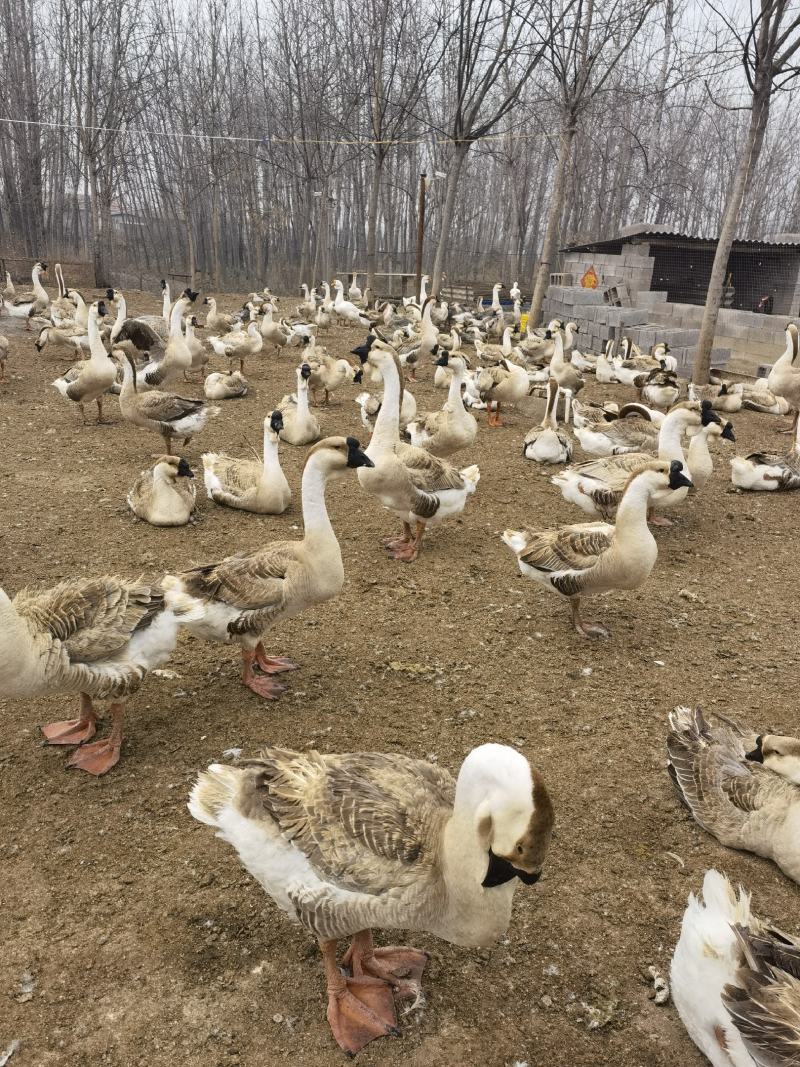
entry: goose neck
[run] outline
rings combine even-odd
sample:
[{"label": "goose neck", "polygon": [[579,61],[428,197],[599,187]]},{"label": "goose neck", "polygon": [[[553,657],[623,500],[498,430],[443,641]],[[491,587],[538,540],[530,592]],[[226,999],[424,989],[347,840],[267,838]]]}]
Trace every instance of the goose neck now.
[{"label": "goose neck", "polygon": [[327,483],[330,473],[324,452],[318,452],[311,455],[304,468],[301,484],[301,496],[304,527],[304,543],[313,543],[317,548],[322,544],[332,544],[339,548],[326,506],[325,493]]},{"label": "goose neck", "polygon": [[632,539],[636,540],[647,539],[654,540],[647,524],[647,513],[652,491],[647,479],[640,476],[632,480],[625,491],[617,511],[615,530],[615,541],[622,543]]},{"label": "goose neck", "polygon": [[676,460],[685,461],[681,440],[686,427],[686,419],[683,412],[679,411],[665,417],[658,435],[658,455],[660,459],[672,461]]},{"label": "goose neck", "polygon": [[369,446],[365,452],[372,459],[376,453],[391,451],[397,442],[399,435],[401,392],[400,377],[393,358],[386,358],[379,367],[383,382],[383,397],[381,407],[376,420]]}]

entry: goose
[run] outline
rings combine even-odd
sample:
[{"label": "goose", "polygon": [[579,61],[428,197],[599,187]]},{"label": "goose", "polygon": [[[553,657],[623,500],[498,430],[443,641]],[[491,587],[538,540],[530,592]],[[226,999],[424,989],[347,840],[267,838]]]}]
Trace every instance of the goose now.
[{"label": "goose", "polygon": [[573,426],[576,430],[583,427],[590,427],[615,421],[619,417],[620,407],[616,402],[610,401],[600,404],[575,399],[572,405],[572,414]]},{"label": "goose", "polygon": [[51,347],[58,351],[68,352],[73,356],[83,346],[78,342],[85,337],[88,344],[88,331],[77,325],[59,327],[53,326],[43,326],[40,330],[34,343],[34,347],[37,352],[43,352],[46,347]]},{"label": "goose", "polygon": [[542,531],[506,529],[501,538],[516,555],[521,574],[570,600],[573,626],[578,633],[586,637],[608,636],[609,632],[602,624],[584,621],[580,614],[580,598],[616,589],[634,589],[640,587],[650,575],[658,555],[657,544],[648,526],[647,519],[651,498],[656,494],[690,488],[692,484],[680,461],[656,460],[630,475],[617,510],[615,525],[599,522],[575,524]]},{"label": "goose", "polygon": [[491,305],[492,311],[502,313],[502,306],[500,302],[499,295],[500,291],[505,287],[501,283],[497,283],[493,286],[492,293],[492,301]]},{"label": "goose", "polygon": [[584,451],[599,457],[619,456],[629,452],[657,451],[660,428],[652,419],[650,414],[639,405],[626,405],[620,410],[618,418],[610,422],[595,422],[582,426],[575,425],[574,431]]},{"label": "goose", "polygon": [[527,371],[516,364],[503,359],[495,366],[481,368],[476,371],[476,382],[480,397],[488,406],[487,425],[491,427],[502,427],[501,404],[516,404],[527,395],[530,387]]},{"label": "goose", "polygon": [[154,526],[167,527],[187,525],[195,507],[196,491],[193,472],[185,459],[170,455],[158,457],[153,468],[142,472],[127,495],[127,504],[138,518]]},{"label": "goose", "polygon": [[579,331],[578,325],[573,322],[567,322],[564,327],[564,352],[569,356],[569,361],[578,372],[594,373],[596,366],[596,357],[580,352],[575,346],[575,336]]},{"label": "goose", "polygon": [[309,290],[308,285],[304,283],[300,286],[303,294],[303,303],[296,308],[296,313],[302,318],[314,318],[317,306],[317,296],[316,289]]},{"label": "goose", "polygon": [[[646,468],[655,457],[646,452],[633,452],[609,456],[566,468],[551,478],[551,482],[560,489],[565,500],[575,504],[591,515],[598,515],[604,519],[611,519],[616,512],[629,478],[636,470]],[[658,458],[662,460],[676,460],[687,464],[681,445],[682,436],[689,427],[703,428],[710,423],[720,423],[719,417],[705,400],[701,406],[695,402],[687,402],[675,406],[665,419],[658,436]],[[678,493],[671,492],[653,495],[648,519],[653,525],[672,526],[671,520],[654,513],[664,508],[677,506],[685,500],[687,494],[685,490]],[[733,434],[731,430],[722,434],[729,440]]]},{"label": "goose", "polygon": [[693,484],[698,491],[703,489],[713,473],[713,461],[709,446],[709,440],[722,439],[735,442],[735,435],[731,422],[708,421],[699,428],[689,428],[687,432],[690,438],[687,453],[687,462]]},{"label": "goose", "polygon": [[106,296],[116,301],[117,308],[115,321],[111,328],[110,341],[112,347],[123,347],[123,342],[129,342],[133,350],[127,349],[131,355],[145,354],[154,349],[159,349],[163,347],[163,342],[159,334],[146,322],[140,319],[128,317],[126,299],[121,292],[109,289]]},{"label": "goose", "polygon": [[51,301],[49,307],[51,319],[52,320],[54,313],[66,317],[73,318],[76,310],[75,305],[70,297],[64,282],[62,268],[60,263],[54,264],[54,273],[58,289],[58,296]]},{"label": "goose", "polygon": [[30,320],[32,316],[45,310],[50,302],[50,298],[40,281],[41,274],[47,274],[47,263],[36,262],[32,270],[32,290],[23,293],[10,300],[4,298],[3,305],[7,314],[13,318],[22,318],[26,319],[25,330],[31,330]]},{"label": "goose", "polygon": [[353,302],[345,299],[345,288],[336,277],[333,286],[336,291],[336,297],[334,301],[334,311],[339,319],[353,325],[364,325],[368,328],[369,320],[364,313],[361,307],[357,307]]},{"label": "goose", "polygon": [[[675,375],[671,372],[659,369],[650,371],[643,380],[641,378],[637,379],[641,400],[652,405],[657,409],[668,410],[677,402],[680,394],[680,388]],[[701,400],[702,397],[694,395],[690,384],[689,391],[689,400]],[[712,409],[717,407],[712,401]],[[741,407],[741,403],[736,410]]]},{"label": "goose", "polygon": [[[163,278],[161,282],[162,302],[162,313],[158,315],[143,314],[136,317],[136,321],[144,324],[153,330],[160,339],[162,347],[168,342],[170,330],[170,318],[172,305],[169,285]],[[114,299],[117,300],[122,294],[114,290]]]},{"label": "goose", "polygon": [[689,398],[695,400],[709,399],[714,410],[730,414],[742,410],[744,397],[742,391],[734,391],[728,382],[713,383],[707,386],[698,386],[690,382],[688,388]]},{"label": "goose", "polygon": [[650,355],[652,359],[663,365],[666,370],[671,372],[677,375],[678,367],[677,361],[674,356],[669,355],[669,346],[667,342],[658,342],[652,347]]},{"label": "goose", "polygon": [[564,348],[564,342],[560,332],[557,332],[554,338],[553,354],[549,366],[549,373],[556,381],[560,390],[566,394],[566,399],[564,421],[568,424],[570,420],[571,401],[584,386],[585,382],[576,368],[566,358]]},{"label": "goose", "polygon": [[[67,289],[66,294],[71,311],[73,324],[79,327],[86,329],[88,325],[89,307],[80,291],[73,289]],[[51,304],[51,319],[53,314],[53,309]]]},{"label": "goose", "polygon": [[[244,374],[244,365],[245,359],[259,354],[262,350],[264,340],[257,322],[251,321],[248,325],[246,330],[239,333],[231,332],[221,339],[226,359],[230,361],[239,360],[239,370]],[[215,351],[219,351],[215,345]]]},{"label": "goose", "polygon": [[[208,352],[200,339],[196,337],[195,330],[205,328],[198,323],[196,316],[192,315],[186,317],[184,324],[184,339],[191,356],[191,370],[198,370],[204,375],[206,365],[210,357]],[[184,378],[188,381],[189,370],[184,370]]]},{"label": "goose", "polygon": [[338,596],[345,581],[340,548],[326,509],[325,491],[328,480],[344,475],[348,469],[373,466],[355,438],[331,437],[320,442],[308,452],[301,483],[304,536],[301,541],[277,541],[248,553],[240,553],[213,564],[198,567],[164,579],[165,588],[191,600],[199,614],[186,627],[197,636],[210,641],[239,644],[242,651],[242,683],[265,699],[275,699],[284,688],[270,676],[296,667],[290,661],[267,657],[262,640],[267,628]]},{"label": "goose", "polygon": [[792,425],[785,432],[796,432],[800,411],[800,367],[794,366],[798,353],[798,326],[791,322],[786,329],[786,346],[783,353],[773,365],[767,378],[767,387],[769,391],[782,398],[788,403],[795,413]]},{"label": "goose", "polygon": [[623,352],[614,362],[614,373],[618,382],[628,385],[635,385],[637,377],[648,374],[652,370],[664,369],[660,362],[649,356],[635,356],[631,354],[633,346],[631,338],[625,337],[622,342]]},{"label": "goose", "polygon": [[218,372],[213,372],[206,377],[204,384],[204,393],[207,399],[220,400],[242,397],[246,396],[249,388],[247,380],[240,371],[235,371],[229,374]]},{"label": "goose", "polygon": [[[440,350],[447,353],[451,356],[460,356],[463,360],[466,368],[470,366],[469,361],[462,352],[462,344],[460,332],[453,328],[448,339],[444,340],[440,337],[438,344]],[[452,378],[452,368],[448,362],[443,362],[437,359],[435,363],[433,386],[437,389],[449,389]]]},{"label": "goose", "polygon": [[306,352],[306,361],[312,370],[308,383],[314,405],[318,404],[317,391],[322,388],[324,394],[324,399],[321,406],[328,406],[330,395],[342,386],[345,382],[352,381],[354,368],[348,360],[344,358],[335,359],[322,348],[314,359],[310,358]]},{"label": "goose", "polygon": [[769,926],[752,912],[750,894],[740,887],[738,897],[729,879],[713,868],[705,873],[701,900],[690,893],[670,969],[671,996],[689,1036],[715,1067],[789,1067],[796,1062],[800,1037],[800,942]]},{"label": "goose", "polygon": [[362,300],[362,292],[357,283],[358,274],[353,271],[351,283],[348,289],[348,299],[354,303]]},{"label": "goose", "polygon": [[[150,671],[166,662],[175,646],[179,624],[190,615],[187,602],[177,595],[168,605],[160,585],[111,576],[93,578],[72,578],[44,591],[21,590],[12,600],[0,589],[0,693],[5,697],[24,697],[51,693],[80,695],[80,716],[41,727],[47,743],[55,745],[81,745],[66,764],[97,776],[108,771],[119,761],[125,700],[137,691]],[[108,699],[113,730],[107,739],[84,745],[95,734],[97,717],[92,699]]]},{"label": "goose", "polygon": [[11,277],[10,272],[6,271],[5,273],[6,283],[2,293],[4,300],[13,301],[16,295],[16,290]]},{"label": "goose", "polygon": [[52,384],[66,398],[78,404],[83,423],[86,424],[85,404],[95,401],[98,409],[98,424],[103,424],[102,397],[115,384],[117,376],[117,367],[108,354],[100,338],[98,321],[105,313],[104,301],[94,301],[90,307],[88,325],[90,348],[90,357],[76,377],[71,379],[66,375],[55,380]]},{"label": "goose", "polygon": [[556,412],[559,393],[555,379],[549,379],[547,385],[546,405],[543,419],[539,427],[533,429],[525,436],[523,446],[523,457],[538,463],[555,464],[569,462],[572,456],[572,443],[567,433],[559,431]]},{"label": "goose", "polygon": [[218,415],[221,409],[217,407],[209,407],[203,399],[181,397],[175,394],[156,390],[138,392],[135,363],[129,355],[122,358],[123,382],[119,397],[120,409],[123,418],[135,425],[154,431],[162,436],[167,454],[172,455],[172,442],[174,438],[182,438],[184,446],[205,427],[208,418]]},{"label": "goose", "polygon": [[679,706],[670,713],[667,743],[670,775],[682,801],[700,826],[727,847],[748,851],[771,860],[792,880],[800,883],[800,739],[778,735],[756,734],[718,715],[719,724],[710,725],[699,708]]},{"label": "goose", "polygon": [[[269,748],[237,767],[215,764],[201,774],[190,795],[189,812],[200,822],[210,826],[237,851],[241,862],[292,921],[299,922],[318,942],[325,966],[329,1025],[339,1046],[352,1056],[376,1037],[397,1033],[393,995],[418,998],[427,953],[406,947],[375,948],[372,927],[424,931],[458,946],[488,946],[508,930],[517,880],[532,886],[540,877],[552,834],[555,812],[543,779],[522,754],[508,746],[490,743],[471,750],[454,779],[443,767],[397,753],[358,753],[334,755]],[[337,940],[353,938],[345,958],[347,977],[337,963]]]},{"label": "goose", "polygon": [[610,339],[606,344],[604,352],[598,356],[595,366],[595,371],[596,381],[600,384],[613,384],[619,382],[616,373],[616,369],[612,357],[614,341]]},{"label": "goose", "polygon": [[397,352],[377,338],[367,353],[358,353],[362,363],[368,363],[380,373],[384,384],[383,400],[366,454],[372,462],[369,469],[360,470],[358,476],[362,487],[403,522],[404,534],[400,537],[389,538],[382,542],[393,559],[411,562],[418,558],[426,528],[462,512],[470,495],[475,492],[481,475],[475,464],[461,470],[421,449],[402,444],[399,439],[399,417],[403,393],[402,373]]},{"label": "goose", "polygon": [[240,459],[217,453],[206,453],[202,456],[205,486],[209,499],[220,505],[260,514],[282,514],[288,507],[291,501],[291,490],[281,467],[278,452],[279,435],[284,426],[281,411],[276,410],[263,421],[263,461]]},{"label": "goose", "polygon": [[791,405],[784,397],[780,397],[773,393],[767,388],[767,379],[759,379],[754,383],[738,383],[732,387],[742,394],[742,404],[743,408],[769,414],[786,415],[791,409]]},{"label": "goose", "polygon": [[6,336],[0,334],[0,381],[5,380],[6,367],[9,351],[9,342]]},{"label": "goose", "polygon": [[310,444],[320,439],[321,433],[319,423],[309,408],[309,396],[308,381],[311,375],[311,367],[304,363],[296,369],[297,389],[295,394],[283,396],[278,406],[283,420],[283,427],[280,433],[280,438],[290,444],[300,446]]},{"label": "goose", "polygon": [[272,306],[268,306],[265,311],[260,324],[260,331],[264,341],[270,344],[278,350],[290,343],[291,331],[286,331],[278,324],[274,322]]},{"label": "goose", "polygon": [[[382,397],[377,397],[365,391],[355,397],[355,403],[359,406],[362,425],[371,432],[374,428],[375,422],[382,405]],[[400,428],[404,430],[415,419],[417,412],[416,401],[409,389],[404,389],[402,405],[400,416]]]},{"label": "goose", "polygon": [[511,356],[513,351],[513,347],[511,339],[513,334],[513,326],[508,326],[503,329],[501,344],[486,344],[478,337],[474,334],[476,352],[481,360],[487,362],[498,362]]},{"label": "goose", "polygon": [[512,286],[510,290],[510,297],[513,302],[518,302],[522,300],[522,293],[520,289],[517,281],[515,281]]},{"label": "goose", "polygon": [[462,390],[466,369],[465,361],[459,356],[452,357],[445,353],[437,360],[437,365],[449,366],[453,369],[447,401],[441,410],[423,415],[407,425],[407,434],[413,446],[427,451],[436,456],[448,456],[472,445],[477,435],[477,422],[474,416],[465,409],[462,399]]},{"label": "goose", "polygon": [[786,491],[800,489],[800,423],[798,423],[793,449],[783,455],[756,452],[745,456],[738,456],[731,459],[731,483],[739,489],[758,491]]},{"label": "goose", "polygon": [[188,372],[192,365],[192,355],[183,332],[183,316],[191,301],[188,297],[183,296],[174,303],[170,313],[170,332],[162,358],[157,361],[152,361],[137,372],[137,386],[145,389],[167,384]]},{"label": "goose", "polygon": [[219,311],[216,298],[211,297],[207,297],[204,302],[208,305],[209,310],[206,316],[206,327],[219,335],[227,334],[232,328],[234,324],[233,316]]}]

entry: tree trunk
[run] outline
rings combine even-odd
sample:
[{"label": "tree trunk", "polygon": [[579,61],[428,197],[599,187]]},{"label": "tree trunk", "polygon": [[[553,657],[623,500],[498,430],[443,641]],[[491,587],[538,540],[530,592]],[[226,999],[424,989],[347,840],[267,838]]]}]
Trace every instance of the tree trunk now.
[{"label": "tree trunk", "polygon": [[712,350],[718,317],[723,297],[728,261],[738,225],[742,204],[751,182],[762,147],[769,114],[771,87],[771,81],[763,80],[756,86],[747,137],[743,146],[724,214],[713,263],[694,364],[692,379],[695,384],[702,385],[708,383]]},{"label": "tree trunk", "polygon": [[377,249],[377,227],[379,199],[383,167],[385,159],[385,153],[380,145],[376,147],[373,173],[369,196],[367,226],[368,224],[366,266],[367,270],[366,287],[374,293]]},{"label": "tree trunk", "polygon": [[438,297],[441,285],[445,258],[447,251],[454,211],[456,194],[461,171],[470,146],[470,142],[459,142],[455,147],[449,168],[445,201],[442,213],[439,238],[434,263],[431,291],[431,295]]},{"label": "tree trunk", "polygon": [[567,168],[576,131],[574,120],[570,119],[562,129],[545,234],[541,256],[534,272],[530,313],[530,321],[533,327],[539,324],[542,307],[549,283],[549,276],[556,249],[565,198]]}]

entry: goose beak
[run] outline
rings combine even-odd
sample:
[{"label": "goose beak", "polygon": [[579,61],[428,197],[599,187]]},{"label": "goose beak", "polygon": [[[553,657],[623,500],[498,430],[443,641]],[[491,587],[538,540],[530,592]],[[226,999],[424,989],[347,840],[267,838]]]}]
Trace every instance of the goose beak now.
[{"label": "goose beak", "polygon": [[763,743],[763,736],[759,735],[756,739],[756,748],[750,752],[745,754],[745,758],[749,761],[764,764]]},{"label": "goose beak", "polygon": [[723,438],[730,441],[735,442],[735,437],[732,425],[730,422],[727,422],[724,427],[721,436]]},{"label": "goose beak", "polygon": [[371,468],[375,466],[373,462],[360,448],[360,442],[355,438],[349,437],[346,439],[348,448],[347,465],[350,468],[366,467]]},{"label": "goose beak", "polygon": [[193,478],[194,476],[193,472],[188,463],[184,458],[181,458],[177,468],[177,475],[180,477],[186,477]]},{"label": "goose beak", "polygon": [[488,866],[486,874],[481,884],[483,888],[491,888],[505,884],[517,876],[525,885],[532,885],[540,880],[541,872],[528,872],[516,867],[506,858],[498,856],[490,849]]}]

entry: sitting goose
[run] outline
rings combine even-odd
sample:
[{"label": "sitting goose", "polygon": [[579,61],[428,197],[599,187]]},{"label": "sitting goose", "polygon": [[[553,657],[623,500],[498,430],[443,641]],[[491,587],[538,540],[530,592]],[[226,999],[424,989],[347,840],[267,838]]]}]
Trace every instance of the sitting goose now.
[{"label": "sitting goose", "polygon": [[770,391],[767,386],[767,379],[761,378],[752,383],[738,383],[732,387],[742,394],[742,406],[746,409],[758,411],[764,413],[782,415],[787,414],[791,409],[789,402],[783,397],[778,396]]},{"label": "sitting goose", "polygon": [[360,354],[360,359],[379,371],[385,384],[383,400],[366,453],[372,461],[373,470],[361,470],[358,477],[362,487],[403,522],[403,536],[385,539],[383,543],[392,558],[410,563],[418,557],[426,528],[462,512],[470,495],[474,493],[480,478],[479,468],[475,465],[459,470],[447,462],[423,450],[401,443],[399,439],[399,416],[403,392],[402,373],[397,353],[381,340],[375,340],[367,354]]},{"label": "sitting goose", "polygon": [[[4,697],[20,697],[51,693],[80,695],[80,713],[77,719],[55,722],[41,728],[49,745],[81,745],[66,764],[100,776],[119,761],[125,700],[137,691],[150,671],[167,661],[176,644],[179,623],[188,619],[186,600],[176,596],[168,606],[160,585],[110,576],[70,579],[42,592],[23,590],[12,600],[0,589],[0,693]],[[112,732],[108,738],[91,744],[81,744],[95,735],[97,718],[92,698],[111,700]]]},{"label": "sitting goose", "polygon": [[[356,396],[355,401],[359,406],[362,424],[367,429],[371,431],[374,429],[375,421],[382,405],[383,400],[365,391]],[[413,421],[417,413],[417,407],[415,398],[409,389],[405,388],[403,392],[402,405],[400,415],[400,428],[405,429],[409,422]]]},{"label": "sitting goose", "polygon": [[445,352],[436,362],[437,366],[451,366],[452,374],[447,401],[441,410],[424,415],[407,425],[407,433],[412,445],[425,450],[436,456],[448,456],[473,445],[477,434],[477,422],[474,416],[465,409],[462,397],[462,390],[466,369],[465,361],[461,357],[449,355]]},{"label": "sitting goose", "polygon": [[797,1050],[800,1042],[800,942],[768,926],[752,912],[750,894],[740,887],[738,898],[729,880],[714,868],[706,872],[703,883],[702,901],[690,893],[670,971],[671,995],[679,1015],[694,1043],[716,1067],[790,1067],[797,1063]]},{"label": "sitting goose", "polygon": [[280,433],[280,438],[290,444],[300,446],[312,443],[320,439],[321,433],[318,421],[310,410],[308,382],[311,375],[311,367],[303,362],[296,370],[297,384],[296,394],[285,395],[278,405],[283,421],[283,427]]},{"label": "sitting goose", "polygon": [[608,630],[599,624],[585,621],[580,617],[580,598],[615,589],[635,589],[642,585],[650,575],[658,555],[657,543],[648,527],[647,516],[651,499],[656,493],[692,487],[680,461],[655,460],[630,476],[618,508],[615,526],[600,522],[569,525],[540,532],[529,528],[503,531],[502,539],[516,555],[521,574],[570,600],[574,630],[585,636],[608,636]]},{"label": "sitting goose", "polygon": [[[358,753],[334,755],[269,748],[237,767],[215,764],[201,774],[190,796],[189,812],[235,848],[244,865],[291,920],[298,922],[318,941],[325,965],[329,1025],[339,1046],[352,1056],[374,1039],[397,1032],[392,990],[400,997],[419,997],[419,983],[428,954],[408,947],[375,948],[372,927],[424,931],[460,946],[488,946],[503,936],[509,925],[517,879],[529,886],[539,879],[555,822],[553,806],[541,776],[518,751],[504,745],[484,744],[468,753],[455,781],[445,768],[397,753]],[[352,937],[344,962],[350,972],[344,976],[337,963],[337,940]]]},{"label": "sitting goose", "polygon": [[240,371],[235,371],[229,374],[221,372],[213,372],[206,377],[204,384],[204,393],[207,398],[213,400],[221,400],[246,396],[249,388],[247,380]]},{"label": "sitting goose", "polygon": [[767,453],[752,453],[744,457],[738,456],[731,459],[731,483],[740,489],[756,491],[786,491],[800,489],[800,423],[798,423],[794,447],[787,453],[782,455]]},{"label": "sitting goose", "polygon": [[586,425],[575,424],[574,430],[583,450],[599,457],[617,456],[629,452],[657,452],[659,437],[659,428],[646,408],[642,405],[624,405],[617,419],[601,422],[593,421]]},{"label": "sitting goose", "polygon": [[183,438],[184,446],[204,428],[209,417],[219,415],[221,408],[209,407],[203,399],[182,397],[175,394],[154,390],[138,392],[135,364],[130,356],[124,356],[122,360],[123,372],[123,382],[119,397],[120,409],[123,418],[127,421],[160,434],[164,440],[167,455],[172,455],[172,442],[174,438]]},{"label": "sitting goose", "polygon": [[196,609],[196,616],[187,626],[196,636],[215,642],[239,644],[242,651],[242,683],[265,699],[276,699],[284,687],[270,676],[296,667],[287,660],[267,657],[262,640],[266,629],[339,595],[344,581],[341,551],[326,509],[325,490],[329,480],[342,476],[350,469],[373,466],[355,438],[331,437],[319,442],[308,454],[303,472],[301,493],[305,536],[299,541],[275,541],[261,548],[231,556],[219,562],[163,578],[165,589],[189,598]]},{"label": "sitting goose", "polygon": [[55,380],[52,384],[66,398],[78,404],[84,425],[86,421],[84,405],[95,400],[98,410],[98,424],[103,424],[102,397],[115,384],[117,376],[117,367],[108,354],[100,337],[98,321],[105,313],[104,301],[95,301],[89,309],[88,332],[90,347],[90,359],[84,362],[82,368],[74,378],[69,373]]},{"label": "sitting goose", "polygon": [[743,392],[734,389],[730,383],[718,380],[707,386],[699,386],[690,382],[688,388],[689,398],[695,400],[709,399],[714,410],[730,413],[737,413],[743,406]]},{"label": "sitting goose", "polygon": [[792,880],[800,883],[800,739],[778,735],[758,734],[742,728],[718,714],[719,725],[710,725],[699,708],[678,707],[669,716],[670,730],[667,740],[670,774],[681,799],[699,825],[727,847],[745,850],[771,860]]},{"label": "sitting goose", "polygon": [[283,428],[283,419],[280,411],[276,410],[264,420],[263,451],[263,461],[240,459],[217,453],[205,453],[202,457],[205,485],[209,498],[218,504],[259,514],[281,514],[287,509],[291,501],[291,490],[281,467],[278,452],[279,433]]},{"label": "sitting goose", "polygon": [[556,464],[567,462],[572,458],[572,443],[567,433],[559,430],[556,412],[559,394],[557,383],[551,377],[547,384],[546,404],[544,416],[539,427],[530,430],[524,439],[523,452],[525,458],[539,463]]},{"label": "sitting goose", "polygon": [[[673,372],[656,368],[641,378],[637,378],[636,383],[640,393],[640,400],[659,409],[668,410],[677,402],[680,394],[680,389],[677,378]],[[693,395],[690,386],[689,399],[703,399]]]},{"label": "sitting goose", "polygon": [[688,433],[690,438],[687,453],[687,463],[694,486],[698,490],[703,489],[710,479],[713,472],[713,461],[708,441],[722,439],[735,442],[735,437],[733,427],[730,421],[725,422],[709,420],[702,424],[700,428],[688,428]]},{"label": "sitting goose", "polygon": [[169,455],[158,457],[154,468],[142,472],[127,495],[127,504],[138,518],[154,526],[167,527],[187,525],[195,507],[196,491],[193,472],[185,459]]}]

